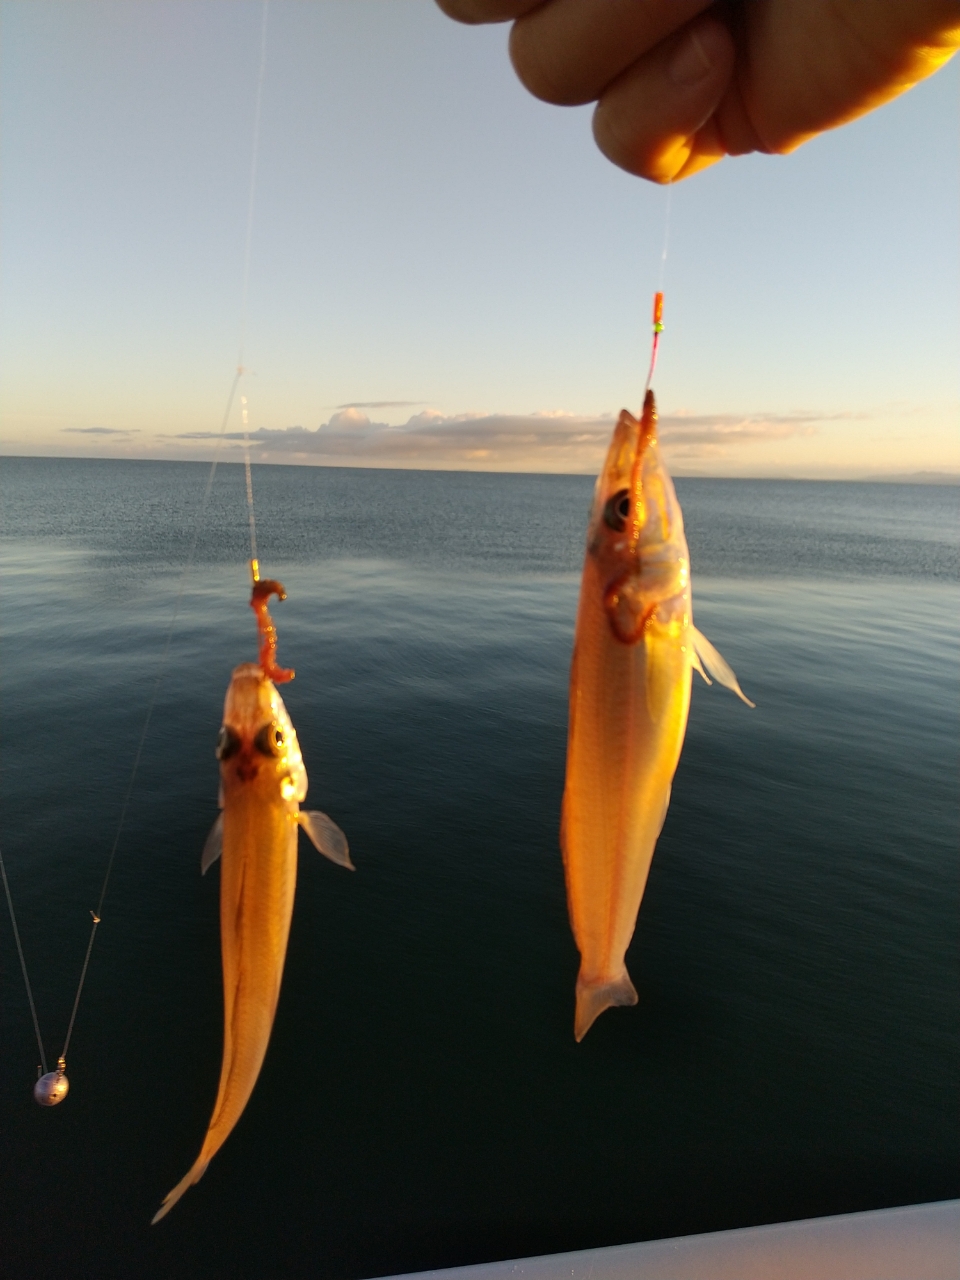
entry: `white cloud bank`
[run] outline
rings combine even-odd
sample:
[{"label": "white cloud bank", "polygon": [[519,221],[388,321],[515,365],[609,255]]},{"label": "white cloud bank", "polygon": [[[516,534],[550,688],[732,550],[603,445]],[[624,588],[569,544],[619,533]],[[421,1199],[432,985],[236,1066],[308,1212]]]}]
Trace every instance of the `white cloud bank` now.
[{"label": "white cloud bank", "polygon": [[111,436],[117,435],[126,436],[139,433],[136,429],[121,429],[102,427],[69,427],[60,429],[66,434],[75,434],[88,435]]},{"label": "white cloud bank", "polygon": [[[258,460],[394,467],[493,470],[593,472],[599,468],[616,415],[582,416],[559,411],[528,414],[443,414],[433,410],[420,411],[398,426],[372,420],[357,404],[341,408],[316,430],[295,426],[282,429],[262,428],[250,433],[251,455]],[[660,416],[660,436],[667,458],[677,464],[705,464],[738,454],[742,447],[816,434],[820,422],[855,416],[797,413],[742,416],[726,414],[702,415],[673,414]],[[217,432],[188,432],[175,436],[178,441],[212,442],[220,438]],[[243,433],[229,432],[223,438],[233,443],[242,441]]]}]

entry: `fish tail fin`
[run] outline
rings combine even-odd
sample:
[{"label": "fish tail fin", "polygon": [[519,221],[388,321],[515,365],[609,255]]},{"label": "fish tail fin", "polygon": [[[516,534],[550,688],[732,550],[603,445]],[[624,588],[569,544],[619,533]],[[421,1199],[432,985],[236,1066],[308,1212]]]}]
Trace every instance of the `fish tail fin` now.
[{"label": "fish tail fin", "polygon": [[209,1164],[209,1159],[201,1155],[184,1177],[166,1196],[160,1208],[151,1220],[151,1225],[157,1224],[171,1210],[189,1188],[201,1179]]},{"label": "fish tail fin", "polygon": [[578,979],[576,991],[575,1038],[579,1043],[598,1016],[608,1008],[618,1006],[631,1006],[638,1003],[638,995],[625,968],[622,974],[613,980],[601,983],[586,983]]}]

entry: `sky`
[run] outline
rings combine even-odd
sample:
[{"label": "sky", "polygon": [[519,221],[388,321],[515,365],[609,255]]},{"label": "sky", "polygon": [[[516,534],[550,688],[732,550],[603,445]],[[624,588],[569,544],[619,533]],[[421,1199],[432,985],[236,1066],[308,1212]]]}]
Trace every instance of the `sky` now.
[{"label": "sky", "polygon": [[602,158],[591,139],[590,110],[537,103],[516,81],[506,55],[507,26],[465,27],[448,20],[430,0],[274,0],[268,5],[256,178],[247,258],[248,203],[263,16],[261,0],[4,0],[0,5],[0,454],[200,459],[241,457],[239,394],[224,414],[239,359],[255,460],[308,464],[590,473],[598,468],[618,409],[639,406],[648,361],[651,293],[663,285],[666,323],[656,381],[664,450],[675,474],[841,478],[960,470],[960,180],[957,60],[896,102],[787,156],[730,159],[668,191],[627,175]]}]

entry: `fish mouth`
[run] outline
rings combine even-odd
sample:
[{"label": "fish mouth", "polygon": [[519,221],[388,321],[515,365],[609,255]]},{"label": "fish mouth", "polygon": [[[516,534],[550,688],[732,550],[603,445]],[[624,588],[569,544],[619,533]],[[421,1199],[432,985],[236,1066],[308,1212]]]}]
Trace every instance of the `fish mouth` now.
[{"label": "fish mouth", "polygon": [[614,639],[627,646],[639,642],[655,609],[645,597],[640,569],[640,546],[646,519],[643,470],[646,451],[656,440],[657,411],[653,390],[647,390],[641,415],[636,419],[627,409],[622,410],[614,432],[603,473],[603,488],[597,499],[595,527],[598,531],[594,546],[606,562],[609,584],[603,594],[603,604]]},{"label": "fish mouth", "polygon": [[238,759],[235,765],[235,774],[240,781],[245,782],[251,782],[255,780],[259,773],[259,765],[245,750]]},{"label": "fish mouth", "polygon": [[652,389],[648,389],[645,395],[642,413],[637,425],[636,439],[630,476],[628,493],[630,506],[630,518],[627,524],[630,540],[630,551],[635,554],[639,544],[645,521],[645,506],[643,486],[643,470],[644,458],[649,446],[657,440],[656,430],[658,419],[655,397]]},{"label": "fish mouth", "polygon": [[634,551],[640,539],[644,521],[643,475],[645,456],[658,437],[656,431],[658,418],[653,391],[647,391],[641,416],[636,419],[628,409],[622,410],[616,423],[598,483],[594,504],[592,526],[596,534],[606,535],[623,534],[623,539],[618,542],[618,549],[629,548]]}]

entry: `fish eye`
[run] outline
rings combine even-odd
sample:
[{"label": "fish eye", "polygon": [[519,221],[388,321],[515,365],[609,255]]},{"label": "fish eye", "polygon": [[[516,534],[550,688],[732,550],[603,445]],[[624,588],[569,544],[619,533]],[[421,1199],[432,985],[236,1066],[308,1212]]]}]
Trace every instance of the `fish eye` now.
[{"label": "fish eye", "polygon": [[623,531],[630,514],[630,495],[628,489],[621,489],[611,496],[607,501],[604,508],[603,517],[605,522],[609,527],[618,532]]},{"label": "fish eye", "polygon": [[232,729],[225,725],[220,728],[215,754],[218,760],[228,759],[240,749],[240,739]]},{"label": "fish eye", "polygon": [[261,753],[268,756],[277,756],[284,744],[285,738],[282,730],[275,724],[267,724],[260,729],[254,739],[254,746]]}]

